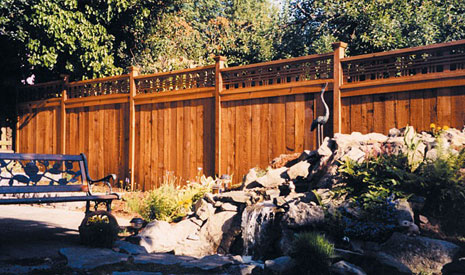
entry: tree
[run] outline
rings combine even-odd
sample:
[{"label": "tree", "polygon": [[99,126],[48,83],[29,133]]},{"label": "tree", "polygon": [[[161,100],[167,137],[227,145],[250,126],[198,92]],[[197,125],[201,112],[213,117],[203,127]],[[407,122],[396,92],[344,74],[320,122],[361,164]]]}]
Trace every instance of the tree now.
[{"label": "tree", "polygon": [[228,56],[228,65],[237,65],[258,62],[272,59],[275,54],[274,40],[279,32],[277,21],[279,20],[277,7],[269,0],[230,0],[226,1],[218,0],[186,0],[177,11],[170,13],[165,13],[157,23],[153,25],[135,59],[145,72],[164,71],[201,65],[212,64],[214,55],[221,55]]},{"label": "tree", "polygon": [[429,44],[461,39],[465,38],[465,2],[460,0],[443,1],[437,0],[383,0],[379,1],[363,0],[313,0],[309,1],[299,0],[292,0],[288,3],[289,11],[289,22],[284,40],[289,42],[282,45],[281,54],[298,55],[330,51],[330,44],[335,41],[343,41],[349,43],[348,55],[354,55]]},{"label": "tree", "polygon": [[4,47],[9,47],[14,54],[14,59],[21,61],[16,64],[22,71],[22,79],[31,74],[35,74],[37,80],[42,81],[58,78],[59,74],[70,74],[72,79],[89,78],[120,74],[131,62],[131,58],[148,24],[154,21],[165,11],[175,6],[174,1],[143,0],[108,0],[104,1],[92,0],[57,0],[53,1],[39,0],[3,0],[0,4],[0,37],[10,43]]}]

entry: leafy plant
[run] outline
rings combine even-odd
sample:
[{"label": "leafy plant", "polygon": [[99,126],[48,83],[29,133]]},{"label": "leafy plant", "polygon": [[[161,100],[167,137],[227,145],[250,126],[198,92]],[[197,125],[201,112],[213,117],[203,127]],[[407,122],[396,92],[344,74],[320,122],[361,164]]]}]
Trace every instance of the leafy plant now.
[{"label": "leafy plant", "polygon": [[186,182],[186,185],[181,187],[181,180],[172,173],[167,171],[164,176],[161,186],[143,194],[128,196],[126,199],[130,209],[140,214],[145,220],[150,221],[156,219],[170,222],[186,216],[190,211],[193,204],[199,199],[203,197],[205,193],[210,192],[212,185],[216,181],[212,178],[204,175],[198,176],[194,182]]},{"label": "leafy plant", "polygon": [[397,197],[405,197],[407,196],[402,187],[415,179],[416,175],[410,171],[408,163],[408,156],[401,154],[382,154],[376,157],[369,157],[364,161],[360,163],[354,161],[350,159],[346,159],[339,168],[340,176],[346,185],[340,188],[349,193],[353,201],[359,201],[362,205],[366,202],[383,202],[393,194]]},{"label": "leafy plant", "polygon": [[[437,157],[433,159],[422,158],[420,162],[412,161],[412,156],[417,150],[419,140],[411,134],[404,139],[407,149],[405,153],[384,153],[377,156],[367,157],[363,162],[358,163],[348,159],[343,162],[339,169],[340,175],[345,185],[339,188],[338,193],[345,192],[352,200],[367,211],[371,211],[370,206],[384,201],[389,198],[407,198],[412,195],[422,196],[426,198],[425,206],[423,210],[424,214],[433,216],[439,219],[445,229],[455,233],[465,234],[465,215],[462,211],[465,207],[465,148],[458,152],[454,151],[443,145],[443,135],[438,135],[435,142],[439,145],[435,148]],[[352,222],[347,222],[350,227]]]},{"label": "leafy plant", "polygon": [[330,259],[334,254],[334,245],[327,240],[324,235],[314,232],[304,232],[296,235],[293,244],[290,255],[296,260],[298,269],[300,274],[328,274],[329,272]]}]

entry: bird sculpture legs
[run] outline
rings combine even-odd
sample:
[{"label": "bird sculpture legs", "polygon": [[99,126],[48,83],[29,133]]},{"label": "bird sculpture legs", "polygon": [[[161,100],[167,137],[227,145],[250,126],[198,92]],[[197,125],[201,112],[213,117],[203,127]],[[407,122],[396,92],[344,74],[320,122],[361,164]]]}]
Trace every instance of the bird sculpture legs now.
[{"label": "bird sculpture legs", "polygon": [[324,125],[322,124],[318,124],[317,129],[317,144],[318,148],[320,147],[324,139]]}]

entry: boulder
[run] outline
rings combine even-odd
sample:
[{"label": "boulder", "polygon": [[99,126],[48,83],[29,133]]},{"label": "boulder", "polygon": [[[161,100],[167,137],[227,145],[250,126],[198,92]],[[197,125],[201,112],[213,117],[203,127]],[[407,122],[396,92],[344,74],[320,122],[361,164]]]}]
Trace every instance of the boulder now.
[{"label": "boulder", "polygon": [[404,221],[405,220],[410,222],[414,222],[414,213],[408,201],[404,199],[400,199],[395,201],[396,214],[398,222]]},{"label": "boulder", "polygon": [[269,271],[274,272],[280,274],[284,274],[290,271],[296,266],[296,262],[289,256],[283,256],[270,260],[266,260],[265,263],[265,272]]},{"label": "boulder", "polygon": [[257,179],[258,178],[257,173],[255,168],[251,168],[248,173],[244,176],[243,185],[247,187],[248,186],[255,182]]},{"label": "boulder", "polygon": [[287,173],[290,179],[293,180],[299,178],[307,178],[309,174],[309,170],[311,166],[311,164],[307,161],[303,160],[305,161],[301,161],[295,164],[288,169]]},{"label": "boulder", "polygon": [[366,275],[366,273],[359,267],[348,262],[342,260],[333,264],[330,269],[331,273],[331,274],[344,275]]},{"label": "boulder", "polygon": [[139,235],[141,237],[140,244],[142,246],[150,253],[159,253],[170,252],[174,250],[178,246],[180,242],[187,238],[189,235],[194,234],[198,231],[198,225],[197,225],[189,220],[184,220],[178,223],[174,224],[170,224],[164,221],[155,220],[147,225],[141,232]]},{"label": "boulder", "polygon": [[231,192],[227,192],[217,195],[216,198],[217,200],[223,202],[229,202],[239,204],[246,204],[252,202],[254,199],[254,195],[251,193],[244,191],[229,191]]},{"label": "boulder", "polygon": [[286,167],[280,167],[282,168],[273,169],[269,169],[265,175],[261,177],[259,177],[256,181],[261,187],[270,188],[278,188],[278,187],[286,182],[286,178],[281,176],[289,169]]},{"label": "boulder", "polygon": [[198,257],[203,257],[207,255],[211,255],[217,253],[218,249],[222,246],[220,250],[228,252],[229,247],[224,247],[228,245],[224,239],[231,239],[230,235],[236,232],[230,233],[234,230],[233,222],[236,212],[226,211],[212,215],[202,227],[198,233],[198,240],[186,239],[182,240],[174,249],[174,253],[177,255],[184,255]]},{"label": "boulder", "polygon": [[292,154],[282,154],[271,161],[271,167],[274,169],[284,167],[282,166],[286,166],[288,167],[294,163],[301,155],[301,153],[296,153]]},{"label": "boulder", "polygon": [[71,247],[69,248],[64,248],[60,249],[59,253],[64,256],[67,260],[67,266],[74,269],[85,270],[91,270],[101,266],[115,264],[128,261],[129,254],[118,253],[110,249],[97,248],[77,247]]},{"label": "boulder", "polygon": [[220,207],[221,211],[230,211],[237,212],[237,206],[230,203],[222,203]]},{"label": "boulder", "polygon": [[361,162],[364,160],[365,156],[365,152],[364,152],[357,147],[352,147],[348,153],[346,154],[346,158],[350,159],[356,162]]},{"label": "boulder", "polygon": [[236,230],[239,225],[234,223],[237,212],[225,211],[216,214],[211,217],[205,224],[201,229],[199,234],[202,241],[207,243],[209,247],[211,247],[213,252],[216,253],[220,247],[222,253],[228,252],[233,238],[238,232]]},{"label": "boulder", "polygon": [[314,202],[306,203],[300,201],[296,201],[289,204],[289,209],[284,215],[282,219],[282,224],[290,228],[297,228],[302,227],[315,226],[324,222],[324,212],[322,207],[315,204]]},{"label": "boulder", "polygon": [[121,252],[132,255],[136,255],[140,254],[147,253],[147,250],[142,246],[131,243],[130,242],[117,240],[114,245],[116,249],[117,248]]},{"label": "boulder", "polygon": [[215,213],[215,209],[214,206],[203,199],[199,199],[194,206],[194,211],[196,215],[200,220],[204,221],[206,220]]},{"label": "boulder", "polygon": [[450,242],[424,237],[412,237],[396,232],[381,246],[381,256],[388,255],[387,259],[390,258],[402,264],[415,273],[423,272],[432,273],[440,273],[443,266],[451,262],[456,254],[459,250],[458,246]]},{"label": "boulder", "polygon": [[230,256],[226,256],[215,254],[211,255],[205,256],[200,259],[193,260],[186,262],[181,263],[181,266],[185,268],[190,268],[199,269],[212,272],[216,270],[217,271],[219,271],[226,266],[233,265],[234,261]]},{"label": "boulder", "polygon": [[140,241],[140,245],[144,247],[149,253],[158,252],[169,252],[173,250],[179,240],[178,237],[172,234],[172,230],[171,226],[168,222],[155,220],[155,221],[148,223],[146,227],[140,232],[139,236],[141,237]]}]

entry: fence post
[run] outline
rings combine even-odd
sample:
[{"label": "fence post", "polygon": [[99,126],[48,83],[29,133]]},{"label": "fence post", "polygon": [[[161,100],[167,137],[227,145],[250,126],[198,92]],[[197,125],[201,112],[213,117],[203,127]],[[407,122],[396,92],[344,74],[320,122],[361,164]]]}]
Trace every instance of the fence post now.
[{"label": "fence post", "polygon": [[221,56],[217,56],[213,59],[216,61],[215,72],[215,141],[214,139],[215,147],[215,175],[220,176],[222,172],[221,161],[221,97],[220,97],[223,87],[223,81],[222,76],[220,71],[224,66],[226,59],[226,57]]},{"label": "fence post", "polygon": [[59,114],[60,120],[60,125],[59,140],[60,142],[59,151],[62,155],[66,153],[66,107],[65,103],[67,99],[67,91],[69,80],[69,75],[61,75],[63,81],[63,85],[62,94],[60,102],[60,110]]},{"label": "fence post", "polygon": [[343,73],[341,61],[345,54],[345,50],[347,47],[347,43],[341,42],[337,42],[332,44],[334,52],[333,67],[333,80],[334,78],[333,87],[333,134],[342,132],[340,131],[342,126],[341,121],[341,101],[340,88],[343,83]]},{"label": "fence post", "polygon": [[140,71],[140,67],[132,66],[128,68],[130,69],[129,78],[129,153],[128,166],[129,164],[128,170],[129,178],[131,186],[131,191],[134,191],[135,186],[134,182],[135,178],[134,176],[135,158],[135,107],[134,98],[136,95],[136,89],[137,89],[134,77],[138,76]]}]

